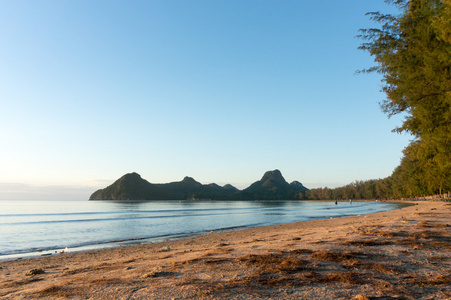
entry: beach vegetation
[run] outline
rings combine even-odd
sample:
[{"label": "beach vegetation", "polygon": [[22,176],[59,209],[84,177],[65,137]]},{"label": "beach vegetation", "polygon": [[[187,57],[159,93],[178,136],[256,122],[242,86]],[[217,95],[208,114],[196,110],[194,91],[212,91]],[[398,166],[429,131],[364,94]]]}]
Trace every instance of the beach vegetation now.
[{"label": "beach vegetation", "polygon": [[411,134],[414,140],[404,149],[400,166],[396,168],[391,177],[387,179],[392,187],[392,194],[405,197],[412,197],[427,194],[441,193],[451,189],[451,20],[451,0],[386,0],[385,2],[396,6],[400,11],[398,16],[376,12],[369,13],[370,19],[381,25],[377,28],[361,29],[359,37],[364,40],[359,49],[369,52],[377,65],[361,71],[365,73],[377,72],[382,75],[382,90],[386,95],[386,99],[381,104],[381,108],[389,117],[400,114],[404,117],[403,123],[392,131]]},{"label": "beach vegetation", "polygon": [[74,295],[73,294],[71,290],[71,289],[65,286],[57,285],[52,285],[50,286],[45,288],[41,290],[38,294],[39,297],[48,299],[50,298],[54,299],[59,298],[66,299]]},{"label": "beach vegetation", "polygon": [[44,274],[45,274],[45,271],[41,268],[35,268],[37,269],[33,269],[29,271],[26,275],[29,276]]}]

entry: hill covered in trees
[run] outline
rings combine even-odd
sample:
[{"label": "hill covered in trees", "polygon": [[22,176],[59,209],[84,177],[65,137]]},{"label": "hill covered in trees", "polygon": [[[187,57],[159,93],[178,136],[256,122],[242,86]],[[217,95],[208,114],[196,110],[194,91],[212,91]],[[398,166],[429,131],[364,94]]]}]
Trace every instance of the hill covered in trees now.
[{"label": "hill covered in trees", "polygon": [[296,180],[290,184],[286,182],[279,170],[275,170],[266,172],[261,179],[242,191],[229,184],[222,187],[214,183],[206,185],[200,183],[190,177],[185,177],[182,181],[163,184],[154,184],[149,182],[136,173],[130,173],[126,174],[107,187],[99,190],[95,192],[90,196],[90,200],[173,200],[196,199],[229,200],[261,200],[268,199],[275,200],[282,199],[286,200],[293,199],[299,199],[303,192],[309,190]]}]

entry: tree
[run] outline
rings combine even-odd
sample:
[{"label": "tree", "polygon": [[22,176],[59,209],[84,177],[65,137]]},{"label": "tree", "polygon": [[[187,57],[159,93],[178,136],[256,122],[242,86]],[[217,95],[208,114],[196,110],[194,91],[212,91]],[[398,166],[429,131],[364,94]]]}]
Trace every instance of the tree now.
[{"label": "tree", "polygon": [[419,193],[423,190],[429,193],[441,193],[443,189],[451,189],[451,4],[451,0],[387,0],[386,2],[397,6],[401,12],[400,16],[385,15],[378,12],[369,14],[373,20],[383,25],[378,29],[361,29],[360,37],[365,41],[359,48],[368,52],[373,56],[377,65],[361,72],[377,72],[383,75],[383,86],[382,91],[386,93],[387,99],[381,103],[382,110],[390,117],[403,112],[406,116],[401,126],[393,130],[397,132],[407,132],[413,135],[414,139],[404,153],[407,158],[401,162],[407,164],[392,175],[403,176],[411,174],[413,169],[421,173],[422,185],[415,181],[406,189],[413,193]]}]

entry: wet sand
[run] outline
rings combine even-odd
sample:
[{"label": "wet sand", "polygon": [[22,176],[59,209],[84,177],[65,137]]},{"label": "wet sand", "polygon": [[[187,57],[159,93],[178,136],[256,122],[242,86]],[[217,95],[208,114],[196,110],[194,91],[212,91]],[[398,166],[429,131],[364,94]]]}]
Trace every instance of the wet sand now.
[{"label": "wet sand", "polygon": [[245,299],[451,299],[451,202],[415,202],[413,206],[391,211],[359,216],[301,222],[220,233],[183,240],[145,245],[123,247],[76,253],[68,253],[30,259],[23,259],[0,262],[0,299]]}]

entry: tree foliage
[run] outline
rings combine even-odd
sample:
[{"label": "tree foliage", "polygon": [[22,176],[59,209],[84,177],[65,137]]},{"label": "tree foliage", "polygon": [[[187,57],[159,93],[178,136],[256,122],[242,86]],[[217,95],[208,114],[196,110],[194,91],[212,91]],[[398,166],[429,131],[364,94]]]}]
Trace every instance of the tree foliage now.
[{"label": "tree foliage", "polygon": [[440,193],[446,189],[451,189],[451,0],[389,0],[385,2],[398,6],[401,12],[399,16],[383,14],[379,12],[369,13],[371,19],[380,24],[381,28],[361,29],[359,37],[365,41],[359,48],[370,53],[377,65],[361,72],[377,72],[383,75],[383,90],[387,97],[381,104],[382,110],[390,116],[402,113],[406,116],[402,125],[393,131],[411,133],[414,139],[405,150],[401,164],[392,175],[393,192],[414,195]]}]

